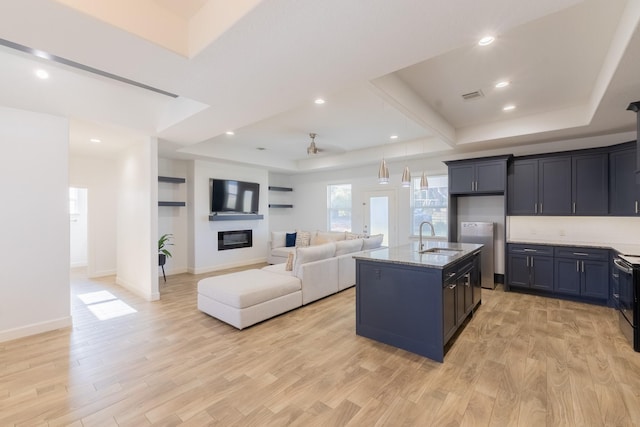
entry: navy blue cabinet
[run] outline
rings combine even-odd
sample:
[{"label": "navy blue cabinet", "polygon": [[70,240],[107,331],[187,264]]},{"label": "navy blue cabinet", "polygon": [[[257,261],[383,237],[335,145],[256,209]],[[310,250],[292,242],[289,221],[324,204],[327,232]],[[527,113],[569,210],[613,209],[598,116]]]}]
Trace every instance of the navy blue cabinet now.
[{"label": "navy blue cabinet", "polygon": [[449,181],[449,192],[454,195],[475,194],[503,194],[506,188],[506,175],[507,161],[508,157],[502,157],[498,159],[465,161],[454,161],[444,162],[448,165]]},{"label": "navy blue cabinet", "polygon": [[576,156],[572,156],[572,213],[578,215],[607,215],[609,210],[608,202],[609,159],[607,153],[597,153]]},{"label": "navy blue cabinet", "polygon": [[539,164],[538,197],[538,214],[547,215],[569,215],[571,211],[571,157],[567,156],[563,157],[555,157],[540,159]]},{"label": "navy blue cabinet", "polygon": [[578,296],[603,300],[607,300],[609,296],[609,251],[605,249],[600,249],[577,247],[555,247],[555,270],[554,291],[561,294]]},{"label": "navy blue cabinet", "polygon": [[593,153],[581,155],[517,159],[509,166],[508,177],[508,189],[507,194],[509,215],[606,215],[608,211],[608,158],[606,153]]},{"label": "navy blue cabinet", "polygon": [[507,282],[510,287],[514,287],[535,289],[545,291],[551,291],[553,288],[553,248],[541,245],[533,245],[511,244],[508,247],[507,264],[508,262],[507,275]]},{"label": "navy blue cabinet", "polygon": [[508,189],[507,193],[508,205],[508,211],[510,215],[534,215],[538,213],[538,160],[532,159],[523,159],[521,160],[514,160],[509,167],[508,176]]},{"label": "navy blue cabinet", "polygon": [[635,158],[637,150],[635,146],[625,144],[624,148],[619,150],[614,150],[610,153],[609,160],[609,194],[610,214],[620,216],[635,216],[640,214],[640,185],[635,183],[636,162]]}]

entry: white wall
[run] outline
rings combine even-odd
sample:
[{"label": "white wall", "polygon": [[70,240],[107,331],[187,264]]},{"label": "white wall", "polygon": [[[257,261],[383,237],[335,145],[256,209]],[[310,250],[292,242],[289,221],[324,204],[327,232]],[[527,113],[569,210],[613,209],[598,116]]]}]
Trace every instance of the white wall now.
[{"label": "white wall", "polygon": [[[406,162],[387,162],[390,170],[390,182],[386,185],[378,184],[377,177],[378,165],[370,165],[356,168],[330,171],[291,176],[294,198],[294,215],[289,226],[286,230],[298,229],[309,230],[326,230],[328,226],[327,221],[327,202],[326,198],[327,184],[352,184],[352,232],[363,232],[365,211],[363,207],[365,192],[370,191],[396,189],[396,224],[397,244],[401,245],[411,241],[410,218],[410,188],[404,188],[400,186],[401,176]],[[447,167],[438,159],[411,160],[408,164],[414,177],[421,175],[423,168],[428,175],[447,175]]]},{"label": "white wall", "polygon": [[[219,162],[210,162],[197,160],[190,163],[188,173],[189,189],[188,212],[192,225],[188,226],[190,237],[193,243],[188,253],[189,259],[189,271],[198,274],[216,270],[266,261],[269,236],[268,220],[269,216],[268,203],[268,172],[263,169]],[[209,221],[210,205],[210,191],[209,182],[210,178],[229,179],[260,183],[259,213],[264,215],[264,220]],[[240,230],[253,229],[253,247],[222,251],[217,250],[218,231]]]},{"label": "white wall", "polygon": [[[294,208],[269,208],[269,231],[278,231],[291,230],[297,207],[294,203],[294,192],[268,191],[268,202],[278,204],[293,204]],[[293,176],[277,173],[269,172],[268,177],[268,185],[272,186],[294,188],[293,180]]]},{"label": "white wall", "polygon": [[87,241],[88,237],[87,210],[87,188],[82,188],[74,187],[70,189],[70,207],[72,194],[75,199],[76,211],[70,211],[70,268],[87,267],[87,254],[88,248]]},{"label": "white wall", "polygon": [[507,220],[507,240],[513,242],[581,244],[602,244],[606,245],[616,243],[635,245],[640,245],[640,217],[588,217],[570,216],[566,217],[544,216],[509,216]]},{"label": "white wall", "polygon": [[157,254],[158,226],[158,191],[157,172],[158,168],[157,139],[151,138],[133,144],[121,154],[118,163],[118,172],[114,179],[118,179],[117,236],[117,273],[116,282],[122,286],[150,301],[159,299],[158,284],[158,258]]},{"label": "white wall", "polygon": [[68,120],[53,116],[0,107],[0,144],[2,151],[0,158],[0,193],[3,199],[1,217],[3,226],[0,256],[2,284],[0,288],[0,342],[71,325],[70,306],[69,264],[68,167],[68,149],[69,127]]},{"label": "white wall", "polygon": [[[188,248],[189,244],[188,233],[188,220],[187,207],[162,206],[158,208],[158,236],[169,234],[174,235],[171,241],[174,245],[167,248],[173,256],[168,258],[164,267],[166,275],[188,272]],[[188,181],[182,184],[158,182],[158,201],[181,201],[186,202],[188,196],[187,187],[192,184]],[[158,162],[158,175],[181,178],[187,178],[188,161],[174,160],[160,158]]]},{"label": "white wall", "polygon": [[69,178],[70,186],[88,188],[88,227],[87,276],[92,277],[98,277],[116,274],[117,209],[117,193],[120,183],[118,176],[118,164],[115,159],[86,157],[73,157],[69,158]]}]

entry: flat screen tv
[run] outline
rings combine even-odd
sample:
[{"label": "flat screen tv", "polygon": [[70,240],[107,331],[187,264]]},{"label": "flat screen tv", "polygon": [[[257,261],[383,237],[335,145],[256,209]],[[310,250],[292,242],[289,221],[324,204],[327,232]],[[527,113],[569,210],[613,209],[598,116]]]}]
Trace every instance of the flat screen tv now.
[{"label": "flat screen tv", "polygon": [[257,214],[259,207],[259,193],[260,187],[259,183],[246,182],[234,180],[216,179],[210,178],[211,194],[211,213],[236,213]]}]

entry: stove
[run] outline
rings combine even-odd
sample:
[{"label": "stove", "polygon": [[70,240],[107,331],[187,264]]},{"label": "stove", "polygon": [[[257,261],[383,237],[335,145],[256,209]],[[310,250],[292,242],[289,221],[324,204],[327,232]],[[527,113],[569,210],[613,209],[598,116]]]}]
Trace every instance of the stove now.
[{"label": "stove", "polygon": [[612,295],[615,306],[619,314],[619,324],[622,332],[627,338],[635,351],[640,352],[640,257],[620,255],[613,259],[613,268]]}]

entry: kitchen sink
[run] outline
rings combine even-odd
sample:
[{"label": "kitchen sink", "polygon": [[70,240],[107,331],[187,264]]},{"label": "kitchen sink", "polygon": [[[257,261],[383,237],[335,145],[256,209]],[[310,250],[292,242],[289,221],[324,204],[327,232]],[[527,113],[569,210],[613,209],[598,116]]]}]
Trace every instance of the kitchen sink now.
[{"label": "kitchen sink", "polygon": [[424,254],[433,254],[447,256],[454,256],[459,254],[462,250],[453,249],[449,248],[428,248],[430,249],[426,249],[419,251],[419,253]]}]

